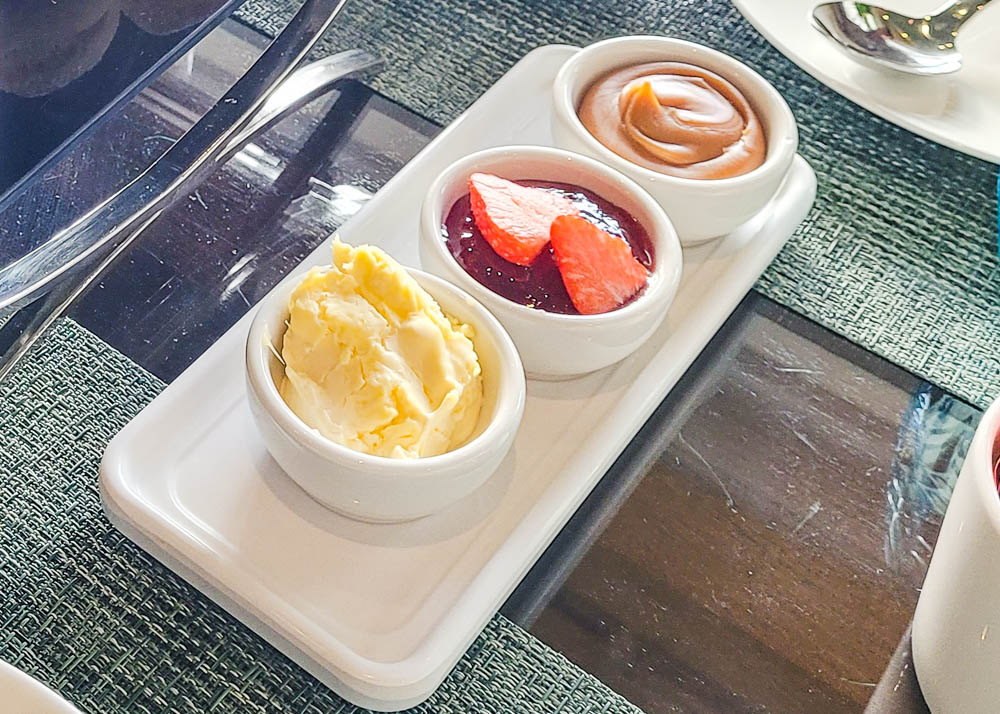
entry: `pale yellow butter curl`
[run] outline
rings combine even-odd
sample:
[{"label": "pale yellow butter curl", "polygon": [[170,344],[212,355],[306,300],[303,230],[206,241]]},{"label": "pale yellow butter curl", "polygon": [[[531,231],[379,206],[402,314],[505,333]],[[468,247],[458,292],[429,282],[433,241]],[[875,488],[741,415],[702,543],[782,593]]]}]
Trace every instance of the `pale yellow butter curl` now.
[{"label": "pale yellow butter curl", "polygon": [[483,399],[481,369],[473,342],[473,328],[445,316],[436,301],[391,257],[375,246],[354,247],[334,240],[332,266],[312,269],[293,292],[289,302],[290,317],[282,348],[286,372],[279,391],[287,404],[304,422],[332,441],[368,454],[399,458],[416,458],[442,454],[464,443],[476,428]]}]

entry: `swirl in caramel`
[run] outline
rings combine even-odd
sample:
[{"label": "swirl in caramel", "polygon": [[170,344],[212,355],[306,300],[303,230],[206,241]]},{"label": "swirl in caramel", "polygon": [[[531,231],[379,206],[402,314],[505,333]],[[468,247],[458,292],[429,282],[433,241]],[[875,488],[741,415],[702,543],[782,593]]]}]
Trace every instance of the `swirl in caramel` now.
[{"label": "swirl in caramel", "polygon": [[693,179],[719,179],[745,174],[760,166],[766,157],[766,143],[761,125],[753,109],[740,91],[724,78],[700,67],[678,62],[652,62],[615,70],[595,81],[586,92],[578,111],[582,124],[607,148],[633,163],[666,174]]}]

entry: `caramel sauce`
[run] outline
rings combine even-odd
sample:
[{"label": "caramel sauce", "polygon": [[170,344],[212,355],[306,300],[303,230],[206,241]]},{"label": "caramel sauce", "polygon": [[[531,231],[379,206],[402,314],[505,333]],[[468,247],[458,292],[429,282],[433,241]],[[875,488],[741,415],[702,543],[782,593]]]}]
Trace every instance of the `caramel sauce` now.
[{"label": "caramel sauce", "polygon": [[700,67],[678,62],[652,62],[615,70],[596,80],[587,91],[578,110],[582,124],[607,148],[631,162],[665,174],[694,179],[719,179],[745,174],[760,166],[766,158],[766,143],[762,127],[752,107],[739,90],[724,78]]}]

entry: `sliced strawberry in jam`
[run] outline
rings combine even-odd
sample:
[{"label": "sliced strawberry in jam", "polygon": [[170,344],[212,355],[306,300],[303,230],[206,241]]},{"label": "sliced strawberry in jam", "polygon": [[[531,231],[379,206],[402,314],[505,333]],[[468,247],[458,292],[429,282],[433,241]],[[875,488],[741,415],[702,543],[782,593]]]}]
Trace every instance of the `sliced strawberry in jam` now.
[{"label": "sliced strawberry in jam", "polygon": [[509,262],[524,266],[530,265],[549,242],[550,228],[554,219],[561,215],[575,215],[577,210],[569,199],[556,193],[537,188],[527,187],[490,174],[473,173],[469,181],[471,205],[476,224],[483,236],[497,254]]},{"label": "sliced strawberry in jam", "polygon": [[608,233],[579,216],[568,215],[555,218],[551,226],[550,235],[554,256],[564,284],[575,308],[582,314],[595,314],[608,312],[621,306],[646,285],[647,269],[634,258],[630,247],[622,240]]}]

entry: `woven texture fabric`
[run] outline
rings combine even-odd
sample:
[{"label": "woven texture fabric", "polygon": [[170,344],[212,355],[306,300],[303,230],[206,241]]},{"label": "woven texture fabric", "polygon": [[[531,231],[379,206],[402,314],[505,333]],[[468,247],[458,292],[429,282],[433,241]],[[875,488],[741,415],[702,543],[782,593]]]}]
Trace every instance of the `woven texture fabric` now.
[{"label": "woven texture fabric", "polygon": [[[0,607],[0,657],[47,683],[87,713],[240,713],[350,714],[358,712],[116,531],[102,513],[97,485],[98,464],[108,440],[163,388],[163,384],[73,322],[60,322],[15,373],[0,385]],[[414,711],[458,714],[637,713],[637,709],[520,628],[497,615],[432,698]]]},{"label": "woven texture fabric", "polygon": [[[982,407],[1000,390],[1000,274],[997,267],[994,187],[996,167],[929,142],[876,117],[826,88],[779,54],[724,0],[512,0],[501,3],[484,0],[411,0],[406,1],[352,0],[321,48],[322,54],[354,46],[370,49],[387,60],[387,69],[374,81],[374,87],[417,112],[446,124],[531,48],[556,41],[583,45],[613,35],[647,33],[668,35],[701,42],[741,58],[775,84],[792,106],[801,129],[801,151],[817,172],[820,192],[814,209],[756,287],[766,295]],[[257,29],[274,34],[298,4],[297,0],[247,0],[239,16]]]}]

